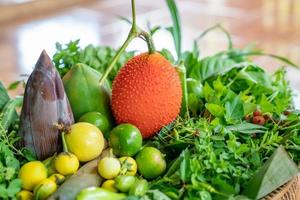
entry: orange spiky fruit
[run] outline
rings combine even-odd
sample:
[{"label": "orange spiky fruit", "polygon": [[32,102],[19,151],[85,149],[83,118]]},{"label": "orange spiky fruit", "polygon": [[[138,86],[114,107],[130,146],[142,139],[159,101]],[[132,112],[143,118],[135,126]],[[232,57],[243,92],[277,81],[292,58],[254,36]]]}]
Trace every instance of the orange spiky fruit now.
[{"label": "orange spiky fruit", "polygon": [[148,53],[144,53],[130,59],[121,69],[114,80],[112,88],[112,111],[117,123],[131,123],[139,128],[144,138],[149,138],[154,136],[161,128],[174,120],[179,115],[182,98],[182,90],[179,76],[174,68],[169,61],[164,58],[161,54],[157,53],[150,54]]}]

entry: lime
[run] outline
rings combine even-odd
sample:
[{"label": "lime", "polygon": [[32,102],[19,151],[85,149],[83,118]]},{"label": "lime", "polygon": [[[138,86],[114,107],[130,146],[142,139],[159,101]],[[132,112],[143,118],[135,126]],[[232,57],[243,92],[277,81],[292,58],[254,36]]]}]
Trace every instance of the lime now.
[{"label": "lime", "polygon": [[109,141],[115,155],[120,156],[134,156],[140,149],[142,145],[142,136],[138,128],[130,124],[120,124],[112,130],[109,136]]},{"label": "lime", "polygon": [[79,122],[87,122],[94,125],[102,132],[106,139],[107,137],[108,139],[108,135],[110,127],[110,123],[108,119],[104,115],[99,112],[89,112],[80,117]]},{"label": "lime", "polygon": [[137,154],[136,159],[137,164],[139,173],[145,178],[148,179],[153,179],[163,174],[166,168],[166,162],[163,156],[159,150],[153,147],[145,147]]}]

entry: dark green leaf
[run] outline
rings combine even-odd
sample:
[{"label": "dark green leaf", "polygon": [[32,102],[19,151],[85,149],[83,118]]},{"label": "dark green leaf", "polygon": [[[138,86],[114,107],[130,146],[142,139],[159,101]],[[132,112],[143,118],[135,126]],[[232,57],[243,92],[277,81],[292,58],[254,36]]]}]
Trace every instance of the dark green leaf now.
[{"label": "dark green leaf", "polygon": [[214,77],[220,75],[222,75],[227,72],[234,68],[238,67],[242,67],[234,64],[236,63],[232,60],[227,58],[215,56],[211,56],[213,57],[207,57],[201,60],[198,65],[194,66],[190,71],[189,75],[193,78],[202,82],[210,78],[210,77]]}]

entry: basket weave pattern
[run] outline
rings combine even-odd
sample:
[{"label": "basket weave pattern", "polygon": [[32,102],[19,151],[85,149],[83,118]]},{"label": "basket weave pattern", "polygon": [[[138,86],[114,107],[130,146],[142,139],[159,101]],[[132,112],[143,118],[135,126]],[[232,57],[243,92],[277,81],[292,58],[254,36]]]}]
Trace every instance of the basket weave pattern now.
[{"label": "basket weave pattern", "polygon": [[300,200],[300,194],[299,196],[300,190],[300,175],[297,176],[290,181],[284,185],[277,189],[266,197],[265,197],[261,200]]}]

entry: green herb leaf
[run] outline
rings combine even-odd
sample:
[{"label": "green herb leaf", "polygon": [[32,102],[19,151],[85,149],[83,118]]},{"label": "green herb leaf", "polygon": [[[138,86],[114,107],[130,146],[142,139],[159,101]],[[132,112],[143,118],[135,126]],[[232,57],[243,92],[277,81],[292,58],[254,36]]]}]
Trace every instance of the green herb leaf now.
[{"label": "green herb leaf", "polygon": [[189,181],[191,176],[190,161],[190,154],[189,149],[188,151],[187,149],[183,151],[181,155],[182,159],[180,166],[180,175],[181,179],[183,182],[187,182]]},{"label": "green herb leaf", "polygon": [[20,179],[14,179],[14,180],[10,182],[8,187],[7,189],[7,193],[9,197],[15,197],[16,194],[21,190],[22,182]]},{"label": "green herb leaf", "polygon": [[227,126],[226,128],[227,130],[237,132],[248,134],[257,133],[263,133],[265,132],[267,128],[266,127],[254,124],[245,122],[241,122],[243,123]]},{"label": "green herb leaf", "polygon": [[216,117],[220,117],[224,116],[224,112],[226,110],[221,106],[217,104],[211,103],[206,103],[205,106],[210,113],[214,116]]},{"label": "green herb leaf", "polygon": [[225,104],[225,117],[226,121],[230,124],[233,124],[238,121],[241,120],[244,115],[244,109],[242,99],[241,101],[240,96],[236,95],[236,97],[231,101],[227,101]]}]

